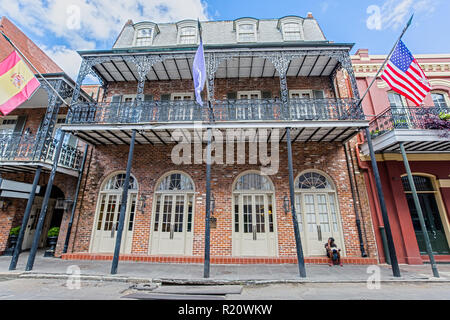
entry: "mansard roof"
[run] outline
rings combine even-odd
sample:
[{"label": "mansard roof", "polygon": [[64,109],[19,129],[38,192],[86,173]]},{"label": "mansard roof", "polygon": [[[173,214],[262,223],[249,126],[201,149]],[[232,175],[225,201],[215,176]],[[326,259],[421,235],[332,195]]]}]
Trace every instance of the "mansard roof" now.
[{"label": "mansard roof", "polygon": [[[317,21],[310,14],[305,18],[294,16],[288,16],[277,19],[259,19],[247,17],[239,18],[234,20],[214,21],[201,21],[203,43],[207,46],[230,46],[237,45],[236,24],[242,21],[249,21],[257,24],[257,41],[253,43],[263,45],[269,43],[273,44],[278,43],[280,44],[285,43],[281,29],[281,25],[288,17],[291,22],[293,19],[298,21],[302,29],[303,39],[295,42],[300,43],[328,42],[321,29]],[[161,23],[147,22],[148,25],[153,24],[155,28],[154,38],[152,40],[152,44],[147,48],[156,47],[182,47],[183,45],[178,44],[178,27],[181,22],[173,23]],[[114,44],[113,49],[126,49],[136,48],[135,43],[135,35],[137,30],[142,26],[143,22],[135,23],[128,21],[121,32]]]}]

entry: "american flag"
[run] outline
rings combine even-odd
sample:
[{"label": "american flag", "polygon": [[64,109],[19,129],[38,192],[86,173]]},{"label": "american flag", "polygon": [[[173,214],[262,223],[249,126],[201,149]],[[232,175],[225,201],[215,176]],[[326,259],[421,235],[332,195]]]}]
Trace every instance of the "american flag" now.
[{"label": "american flag", "polygon": [[427,78],[416,60],[401,40],[399,42],[394,51],[381,76],[394,91],[406,97],[418,106],[422,104],[424,100],[431,88]]}]

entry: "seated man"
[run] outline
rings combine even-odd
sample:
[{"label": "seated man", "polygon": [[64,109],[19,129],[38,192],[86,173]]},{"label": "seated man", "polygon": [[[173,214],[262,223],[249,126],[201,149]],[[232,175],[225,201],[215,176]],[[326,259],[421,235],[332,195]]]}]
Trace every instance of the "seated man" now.
[{"label": "seated man", "polygon": [[340,266],[344,266],[343,265],[340,258],[340,253],[341,249],[338,248],[334,241],[335,241],[334,238],[330,237],[325,245],[326,250],[327,252],[327,256],[330,260],[329,261],[329,266],[335,265],[339,264]]}]

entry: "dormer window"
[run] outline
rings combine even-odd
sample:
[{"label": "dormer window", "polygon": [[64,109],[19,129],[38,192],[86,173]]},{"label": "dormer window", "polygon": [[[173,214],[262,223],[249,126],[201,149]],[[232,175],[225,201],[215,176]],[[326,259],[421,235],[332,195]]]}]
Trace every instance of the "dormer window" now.
[{"label": "dormer window", "polygon": [[198,21],[188,19],[190,20],[183,20],[176,23],[178,33],[177,38],[177,43],[182,45],[197,44],[198,42],[199,35],[198,26]]},{"label": "dormer window", "polygon": [[282,35],[284,41],[299,41],[304,40],[303,31],[303,20],[301,17],[293,16],[287,16],[279,19],[277,28],[279,29]]},{"label": "dormer window", "polygon": [[135,44],[137,45],[135,46],[148,46],[152,45],[153,35],[153,29],[151,28],[143,28],[138,30],[137,31],[136,40]]},{"label": "dormer window", "polygon": [[300,24],[299,23],[295,23],[289,22],[290,23],[285,23],[283,26],[283,37],[285,41],[296,41],[301,40]]},{"label": "dormer window", "polygon": [[254,24],[242,24],[238,26],[238,42],[255,42],[256,40],[256,29]]},{"label": "dormer window", "polygon": [[241,18],[234,21],[233,29],[236,33],[237,42],[257,42],[257,33],[259,22],[257,19],[251,18]]},{"label": "dormer window", "polygon": [[196,44],[197,42],[197,28],[192,26],[181,27],[180,34],[179,43],[182,44]]}]

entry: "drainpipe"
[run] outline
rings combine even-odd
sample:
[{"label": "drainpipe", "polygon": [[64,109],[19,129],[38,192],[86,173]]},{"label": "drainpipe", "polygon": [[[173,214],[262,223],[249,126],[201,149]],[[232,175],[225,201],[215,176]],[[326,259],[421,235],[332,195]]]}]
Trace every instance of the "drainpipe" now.
[{"label": "drainpipe", "polygon": [[356,193],[355,188],[356,181],[353,181],[352,171],[350,166],[351,156],[349,159],[348,144],[349,143],[345,143],[344,146],[344,150],[347,162],[347,166],[352,194],[355,215],[356,219],[356,223],[358,234],[360,245],[361,256],[363,257],[367,257],[367,255],[365,251],[363,238],[361,229],[361,225],[360,214],[358,211],[356,198],[355,193]]},{"label": "drainpipe", "polygon": [[369,183],[370,195],[372,199],[372,203],[373,203],[375,207],[375,211],[379,227],[378,226],[381,237],[385,259],[387,264],[391,264],[390,256],[387,241],[387,236],[386,236],[384,224],[382,219],[378,202],[373,179],[373,174],[369,165],[361,161],[360,154],[359,146],[363,144],[361,140],[361,136],[359,134],[355,149],[358,166],[361,170],[365,171],[368,177]]}]

